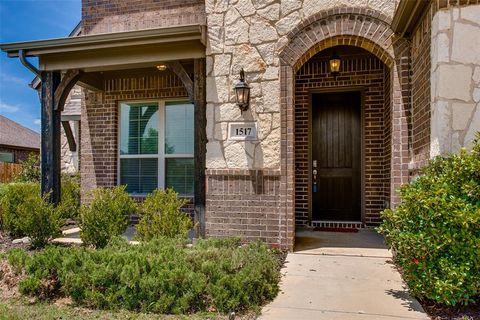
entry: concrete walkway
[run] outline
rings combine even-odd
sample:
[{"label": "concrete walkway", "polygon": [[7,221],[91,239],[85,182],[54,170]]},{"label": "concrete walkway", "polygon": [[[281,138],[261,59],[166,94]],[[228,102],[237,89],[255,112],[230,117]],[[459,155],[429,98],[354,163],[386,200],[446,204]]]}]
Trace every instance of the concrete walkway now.
[{"label": "concrete walkway", "polygon": [[281,292],[275,300],[263,308],[260,319],[269,320],[297,319],[301,320],[316,319],[342,320],[375,319],[381,320],[404,319],[429,319],[418,302],[408,294],[400,276],[391,263],[391,254],[383,244],[383,238],[372,230],[362,230],[357,233],[342,233],[303,231],[297,232],[296,251],[287,256],[285,267],[282,271]]}]

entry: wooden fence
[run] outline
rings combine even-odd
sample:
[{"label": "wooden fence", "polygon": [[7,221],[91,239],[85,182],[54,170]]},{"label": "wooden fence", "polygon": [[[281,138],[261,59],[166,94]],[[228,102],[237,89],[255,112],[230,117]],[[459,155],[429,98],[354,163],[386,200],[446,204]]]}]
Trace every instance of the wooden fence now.
[{"label": "wooden fence", "polygon": [[0,183],[7,183],[12,181],[15,177],[21,170],[21,166],[20,164],[12,163],[6,163],[0,162]]}]

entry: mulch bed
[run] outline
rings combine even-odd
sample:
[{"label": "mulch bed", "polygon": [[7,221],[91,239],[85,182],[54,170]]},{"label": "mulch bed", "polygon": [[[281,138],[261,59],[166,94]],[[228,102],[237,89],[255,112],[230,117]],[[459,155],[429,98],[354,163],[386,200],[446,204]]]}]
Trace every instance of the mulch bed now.
[{"label": "mulch bed", "polygon": [[480,302],[475,303],[477,304],[466,306],[448,306],[437,304],[431,301],[419,301],[424,309],[430,317],[434,320],[475,320],[480,319]]},{"label": "mulch bed", "polygon": [[13,239],[2,231],[0,231],[0,253],[3,253],[15,248],[22,248],[26,250],[28,250],[30,246],[31,245],[23,243],[13,244],[12,241]]}]

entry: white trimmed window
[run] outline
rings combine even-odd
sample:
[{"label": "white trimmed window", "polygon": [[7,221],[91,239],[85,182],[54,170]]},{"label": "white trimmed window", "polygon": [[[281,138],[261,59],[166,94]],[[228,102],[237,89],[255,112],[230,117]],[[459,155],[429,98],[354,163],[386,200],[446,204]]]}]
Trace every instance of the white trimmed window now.
[{"label": "white trimmed window", "polygon": [[182,196],[193,196],[194,166],[193,150],[194,146],[194,105],[186,101],[148,101],[144,102],[120,102],[119,141],[119,184],[127,185],[127,191],[133,195],[145,195],[157,188],[163,189],[172,188]]}]

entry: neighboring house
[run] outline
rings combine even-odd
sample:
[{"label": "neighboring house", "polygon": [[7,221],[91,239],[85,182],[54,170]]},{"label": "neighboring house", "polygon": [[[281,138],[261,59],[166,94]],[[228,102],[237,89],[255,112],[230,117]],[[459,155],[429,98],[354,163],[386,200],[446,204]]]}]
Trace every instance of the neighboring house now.
[{"label": "neighboring house", "polygon": [[0,162],[17,163],[26,159],[30,153],[39,154],[40,150],[40,134],[30,129],[23,126],[18,123],[0,115]]},{"label": "neighboring house", "polygon": [[[477,1],[438,0],[426,1],[395,1],[251,0],[239,1],[207,0],[137,1],[131,4],[118,0],[83,0],[82,5],[82,36],[0,45],[10,57],[38,56],[44,95],[42,99],[44,121],[56,129],[43,132],[47,151],[59,156],[60,130],[57,125],[63,104],[74,84],[81,86],[80,168],[83,202],[88,191],[96,187],[126,184],[132,196],[142,197],[155,188],[173,187],[183,196],[192,198],[201,234],[208,236],[239,236],[246,240],[262,239],[272,245],[292,250],[296,225],[355,228],[380,224],[380,211],[399,204],[398,188],[409,181],[430,158],[471,146],[474,135],[480,128],[480,6]],[[46,158],[43,182],[46,188],[59,189],[53,183],[59,164]],[[240,103],[245,85],[238,82],[242,68],[249,88],[248,103]]]}]

